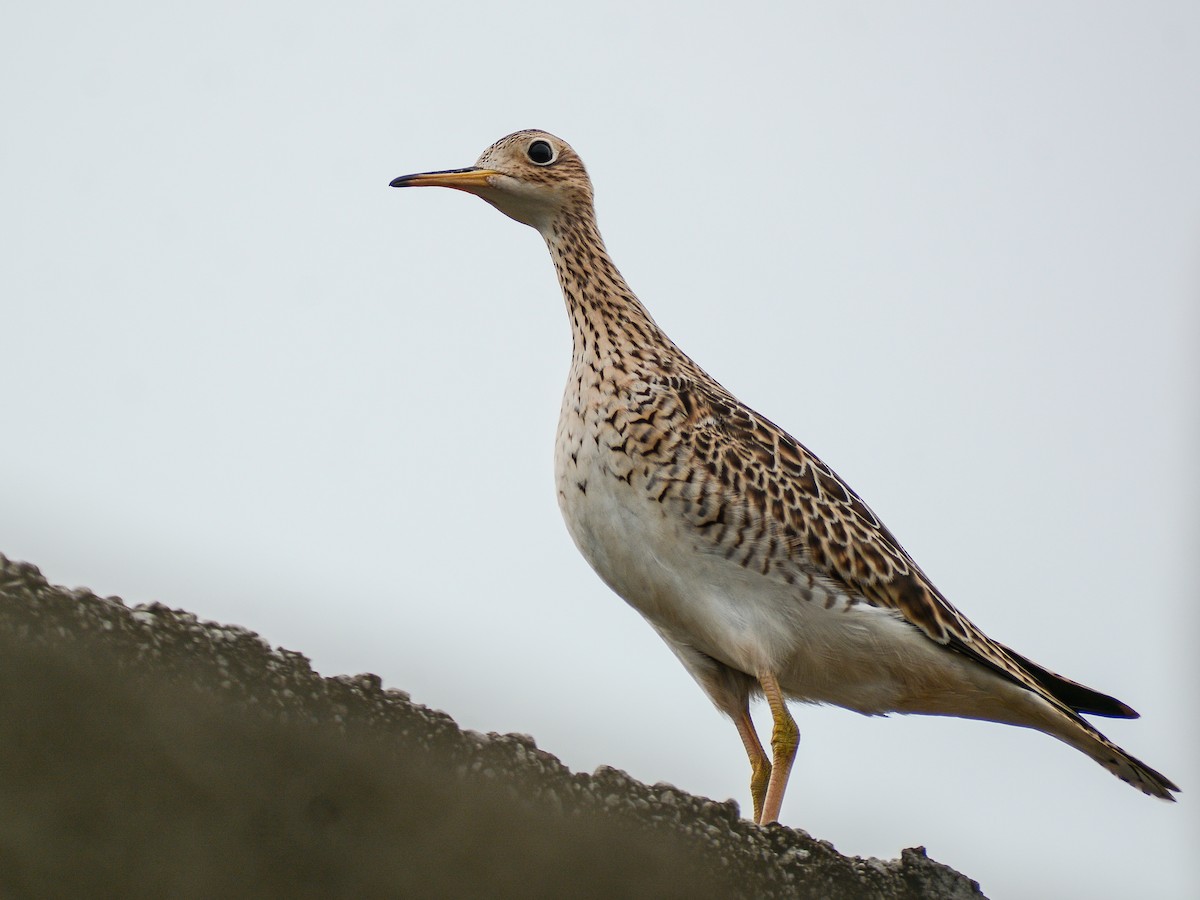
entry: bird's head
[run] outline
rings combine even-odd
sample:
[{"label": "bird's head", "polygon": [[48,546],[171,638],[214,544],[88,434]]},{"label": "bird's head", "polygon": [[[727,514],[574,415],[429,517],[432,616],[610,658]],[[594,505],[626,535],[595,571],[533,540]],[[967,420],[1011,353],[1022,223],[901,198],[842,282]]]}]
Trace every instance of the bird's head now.
[{"label": "bird's head", "polygon": [[544,131],[526,130],[504,137],[485,150],[473,167],[399,176],[390,183],[392,187],[435,186],[448,187],[477,195],[510,217],[545,233],[556,216],[566,211],[590,212],[592,203],[592,186],[582,161],[566,142]]}]

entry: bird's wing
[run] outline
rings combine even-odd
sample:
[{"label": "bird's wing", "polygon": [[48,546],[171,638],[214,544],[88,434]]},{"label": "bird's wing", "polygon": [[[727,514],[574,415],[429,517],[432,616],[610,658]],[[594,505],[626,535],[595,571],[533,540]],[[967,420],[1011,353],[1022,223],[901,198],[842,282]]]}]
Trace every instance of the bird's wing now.
[{"label": "bird's wing", "polygon": [[[1017,683],[1066,706],[1016,655],[989,638],[944,597],[868,505],[819,458],[774,423],[744,406],[717,384],[673,376],[666,385],[687,414],[678,431],[679,441],[722,487],[727,496],[738,496],[743,507],[737,516],[742,528],[757,535],[772,534],[777,543],[760,540],[827,584],[831,582],[877,607],[894,610],[931,640],[966,655]],[[746,553],[744,565],[767,564]]]}]

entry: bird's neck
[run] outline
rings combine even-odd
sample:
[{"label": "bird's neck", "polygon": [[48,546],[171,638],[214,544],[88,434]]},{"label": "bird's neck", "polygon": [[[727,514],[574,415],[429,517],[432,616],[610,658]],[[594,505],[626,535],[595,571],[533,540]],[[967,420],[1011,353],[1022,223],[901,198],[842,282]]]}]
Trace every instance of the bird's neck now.
[{"label": "bird's neck", "polygon": [[674,346],[653,320],[629,287],[609,256],[595,221],[594,215],[590,210],[585,214],[573,213],[556,217],[543,232],[554,263],[565,301],[572,331],[575,358],[596,361],[630,358],[654,365],[664,353],[674,351]]}]

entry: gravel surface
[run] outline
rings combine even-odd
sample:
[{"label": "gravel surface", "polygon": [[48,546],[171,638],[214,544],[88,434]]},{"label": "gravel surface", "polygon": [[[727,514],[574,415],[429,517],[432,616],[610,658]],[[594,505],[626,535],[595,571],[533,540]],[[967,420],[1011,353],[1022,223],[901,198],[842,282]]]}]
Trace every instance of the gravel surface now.
[{"label": "gravel surface", "polygon": [[385,689],[374,674],[322,678],[300,653],[273,647],[245,628],[202,621],[191,613],[157,604],[129,608],[119,599],[49,585],[35,566],[0,559],[0,897],[590,897],[979,898],[979,885],[914,848],[889,861],[840,856],[830,844],[781,825],[759,828],[740,816],[737,804],[696,797],[667,784],[645,785],[614,768],[574,774],[526,735],[463,732],[447,714],[414,703],[404,691]]}]

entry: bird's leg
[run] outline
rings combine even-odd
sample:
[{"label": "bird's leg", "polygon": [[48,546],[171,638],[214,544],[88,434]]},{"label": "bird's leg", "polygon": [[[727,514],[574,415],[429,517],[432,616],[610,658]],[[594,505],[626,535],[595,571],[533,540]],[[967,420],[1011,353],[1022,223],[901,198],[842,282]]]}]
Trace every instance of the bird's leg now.
[{"label": "bird's leg", "polygon": [[747,700],[742,710],[733,718],[742,740],[751,765],[752,771],[750,785],[755,823],[759,823],[763,809],[763,805],[772,769],[772,765],[760,742],[751,719]]},{"label": "bird's leg", "polygon": [[788,711],[783,693],[775,676],[769,673],[759,673],[758,679],[769,705],[773,719],[771,743],[773,754],[773,762],[758,824],[763,825],[777,821],[799,740],[799,732],[794,720]]}]

